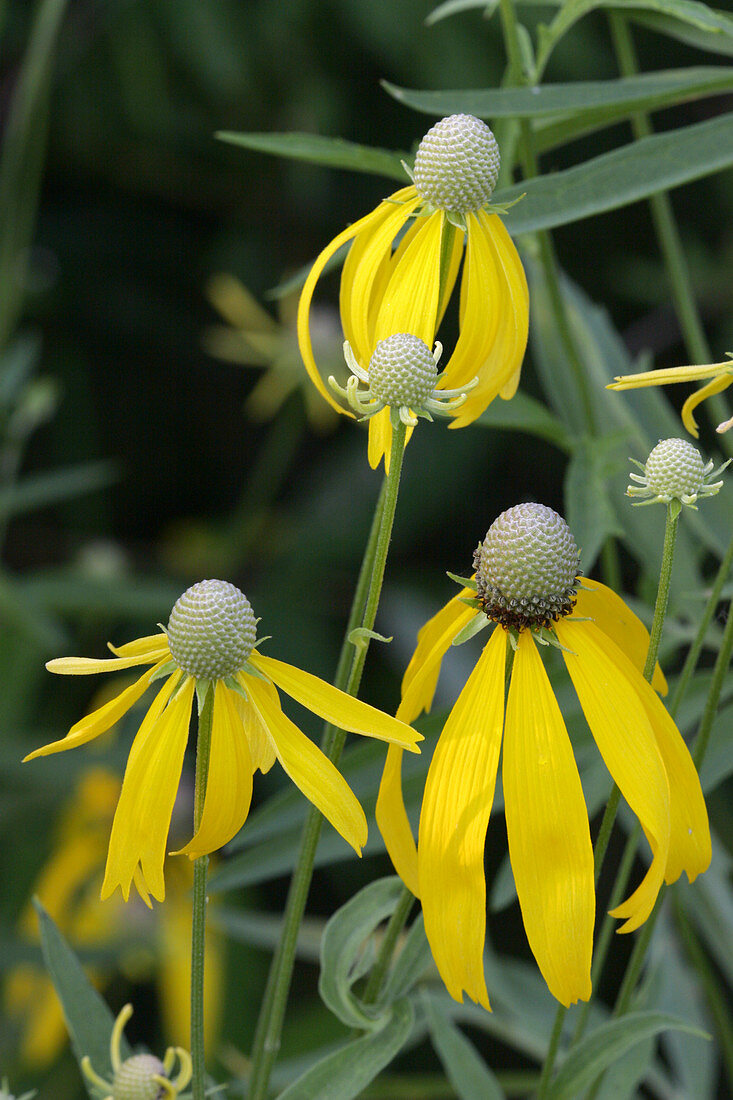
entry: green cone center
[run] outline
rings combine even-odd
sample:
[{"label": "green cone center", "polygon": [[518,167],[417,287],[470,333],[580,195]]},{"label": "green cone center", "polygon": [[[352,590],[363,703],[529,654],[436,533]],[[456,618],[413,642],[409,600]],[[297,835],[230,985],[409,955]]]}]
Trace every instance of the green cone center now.
[{"label": "green cone center", "polygon": [[172,609],[168,625],[168,638],[171,654],[180,668],[196,678],[211,679],[222,679],[232,676],[243,666],[253,649],[256,639],[256,621],[250,603],[240,590],[228,582],[213,579],[198,582],[184,592]]}]

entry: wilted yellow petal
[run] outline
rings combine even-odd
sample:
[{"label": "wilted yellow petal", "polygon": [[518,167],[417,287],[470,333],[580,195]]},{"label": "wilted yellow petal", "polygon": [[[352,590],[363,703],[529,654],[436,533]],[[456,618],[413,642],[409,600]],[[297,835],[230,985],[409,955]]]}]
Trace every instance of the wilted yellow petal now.
[{"label": "wilted yellow petal", "polygon": [[377,315],[374,337],[376,342],[396,333],[409,333],[419,338],[432,348],[436,330],[439,304],[441,240],[443,235],[444,215],[439,211],[427,217],[420,219],[418,229],[407,248],[399,253],[398,261],[393,265],[389,281],[384,289]]},{"label": "wilted yellow petal", "polygon": [[507,703],[502,772],[510,859],[529,945],[552,994],[567,1007],[579,999],[588,1000],[591,994],[590,974],[595,907],[593,855],[585,800],[566,727],[530,631],[520,631]]},{"label": "wilted yellow petal", "polygon": [[[620,597],[610,588],[600,582],[583,577],[572,617],[590,617],[599,629],[624,651],[634,666],[643,674],[649,642],[649,633],[643,623]],[[652,683],[653,688],[663,695],[667,694],[667,682],[657,662]]]},{"label": "wilted yellow petal", "polygon": [[[397,744],[409,751],[418,752],[417,742],[423,740],[423,736],[406,724],[343,692],[315,676],[288,664],[255,652],[250,658],[251,663],[291,697],[314,713],[341,729]],[[250,687],[253,678],[247,678],[247,682]]]},{"label": "wilted yellow petal", "polygon": [[614,381],[605,387],[617,391],[636,388],[692,381],[697,381],[714,377],[731,370],[731,361],[727,360],[721,363],[702,365],[694,365],[665,368],[623,376],[616,376]]},{"label": "wilted yellow petal", "polygon": [[439,971],[451,996],[462,1002],[463,991],[486,1008],[490,1008],[483,970],[485,919],[484,844],[492,803],[501,742],[503,719],[506,632],[501,628],[496,628],[446,722],[428,772],[419,827],[418,856],[419,885],[425,922],[425,931]]},{"label": "wilted yellow petal", "polygon": [[614,643],[592,623],[569,620],[559,620],[554,628],[563,648],[563,656],[589,726],[608,769],[627,802],[640,821],[651,847],[653,860],[639,888],[611,914],[627,920],[618,931],[629,932],[639,927],[649,916],[663,881],[669,853],[670,837],[670,796],[666,773],[654,734],[641,699],[613,659]]},{"label": "wilted yellow petal", "polygon": [[401,690],[402,697],[396,716],[408,723],[414,721],[422,712],[430,709],[438,681],[442,660],[458,633],[477,613],[477,609],[468,606],[463,602],[463,598],[471,598],[476,595],[472,590],[464,588],[455,596],[419,630],[417,646],[404,675]]},{"label": "wilted yellow petal", "polygon": [[375,812],[376,821],[385,842],[385,846],[397,873],[408,888],[415,896],[419,896],[417,849],[408,817],[404,805],[401,771],[403,750],[395,745],[390,745],[388,751],[379,789]]},{"label": "wilted yellow petal", "polygon": [[159,901],[164,901],[165,891],[163,871],[167,838],[174,803],[179,784],[189,727],[194,680],[188,678],[156,722],[138,732],[126,769],[122,790],[113,822],[106,868],[101,897],[106,899],[119,885],[126,901],[138,864],[147,890]]},{"label": "wilted yellow petal", "polygon": [[[733,373],[728,373],[714,379],[687,398],[683,405],[681,412],[681,417],[684,425],[693,437],[697,438],[699,434],[696,421],[693,414],[698,405],[706,399],[722,392],[733,383]],[[730,360],[727,365],[730,367]]]},{"label": "wilted yellow petal", "polygon": [[33,751],[24,758],[24,762],[40,757],[78,747],[87,743],[108,730],[123,717],[148,688],[154,675],[164,664],[165,659],[148,670],[136,681],[114,698],[76,723],[64,738]]},{"label": "wilted yellow petal", "polygon": [[108,642],[108,647],[116,656],[121,658],[151,653],[156,654],[160,651],[168,650],[168,641],[166,633],[159,633],[155,635],[146,636],[117,647]]},{"label": "wilted yellow petal", "polygon": [[248,815],[252,793],[253,768],[247,738],[233,701],[234,693],[219,680],[215,687],[210,754],[203,811],[199,828],[190,842],[183,848],[173,854],[184,854],[194,859],[219,849],[231,840],[242,827]]},{"label": "wilted yellow petal", "polygon": [[[143,654],[136,654],[128,656],[103,659],[99,659],[80,657],[68,657],[52,659],[46,663],[47,670],[53,673],[67,675],[86,675],[111,672],[154,662],[159,660],[164,650],[160,647],[155,651],[146,650]],[[167,659],[171,659],[166,646],[165,650]]]},{"label": "wilted yellow petal", "polygon": [[367,823],[362,807],[340,773],[331,762],[281,711],[275,688],[253,676],[245,676],[246,689],[250,699],[268,733],[280,763],[293,782],[327,819],[346,841],[360,854],[367,837]]},{"label": "wilted yellow petal", "polygon": [[[275,762],[276,756],[266,728],[263,724],[258,713],[248,700],[241,695],[235,692],[232,697],[236,709],[245,731],[248,741],[253,772],[258,769],[265,775]],[[239,673],[237,677],[242,687],[246,692],[246,680],[244,674]]]}]

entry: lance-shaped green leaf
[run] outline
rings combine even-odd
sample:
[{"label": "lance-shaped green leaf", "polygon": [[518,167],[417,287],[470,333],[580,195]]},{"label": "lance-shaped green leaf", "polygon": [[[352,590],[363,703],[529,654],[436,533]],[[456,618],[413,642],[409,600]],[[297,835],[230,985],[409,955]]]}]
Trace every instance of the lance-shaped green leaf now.
[{"label": "lance-shaped green leaf", "polygon": [[698,49],[725,56],[733,56],[733,18],[725,12],[715,11],[716,16],[720,23],[720,33],[715,33],[681,21],[672,15],[668,16],[654,12],[636,11],[631,14],[634,22],[653,31],[667,36]]},{"label": "lance-shaped green leaf", "polygon": [[605,1023],[580,1043],[567,1055],[551,1085],[548,1094],[549,1100],[574,1100],[583,1093],[604,1070],[615,1062],[636,1044],[667,1029],[674,1029],[705,1038],[709,1038],[705,1032],[672,1015],[655,1012],[636,1012]]},{"label": "lance-shaped green leaf", "polygon": [[319,991],[322,999],[329,1009],[348,1026],[371,1031],[385,1011],[381,1008],[363,1005],[352,991],[353,984],[362,971],[360,966],[364,944],[381,922],[392,914],[402,892],[402,884],[397,876],[377,880],[364,888],[334,914],[326,925],[321,943],[321,968]]},{"label": "lance-shaped green leaf", "polygon": [[733,166],[733,113],[700,123],[644,138],[560,172],[550,173],[496,193],[496,202],[502,203],[526,196],[502,217],[512,235],[568,224],[599,213],[610,211]]},{"label": "lance-shaped green leaf", "polygon": [[618,485],[613,483],[617,478],[619,459],[622,463],[626,437],[611,436],[602,438],[579,440],[565,474],[564,487],[565,516],[581,553],[584,571],[590,572],[603,545],[609,537],[623,535],[623,530],[618,521],[610,497],[611,490],[618,496]]},{"label": "lance-shaped green leaf", "polygon": [[399,1052],[408,1039],[413,1026],[414,1014],[410,1002],[403,999],[392,1006],[367,1035],[352,1041],[330,1053],[305,1072],[301,1077],[279,1094],[279,1100],[353,1100],[362,1092]]},{"label": "lance-shaped green leaf", "polygon": [[443,1066],[447,1077],[460,1100],[504,1100],[504,1094],[495,1076],[466,1037],[440,1009],[440,1002],[426,994],[423,999],[432,1044]]},{"label": "lance-shaped green leaf", "polygon": [[570,453],[573,448],[573,440],[563,423],[540,401],[519,390],[509,401],[494,400],[475,422],[474,424],[493,429],[501,429],[521,432],[541,438],[553,444],[566,453]]},{"label": "lance-shaped green leaf", "polygon": [[[61,1003],[73,1050],[78,1062],[88,1055],[94,1068],[101,1077],[111,1078],[110,1041],[114,1018],[106,1003],[88,979],[76,956],[47,912],[36,897],[34,905],[38,915],[43,956],[55,989]],[[123,1034],[119,1050],[124,1061],[132,1052]]]},{"label": "lance-shaped green leaf", "polygon": [[342,139],[300,132],[280,133],[252,132],[219,132],[215,135],[219,140],[255,151],[328,167],[346,169],[380,175],[398,180],[405,185],[410,183],[400,161],[411,158],[407,155],[353,143]]},{"label": "lance-shaped green leaf", "polygon": [[425,91],[403,88],[385,81],[383,86],[387,92],[400,102],[419,111],[439,117],[455,113],[467,113],[489,120],[502,117],[535,119],[553,115],[571,113],[581,116],[586,113],[608,111],[608,123],[638,110],[652,110],[729,90],[733,84],[733,69],[727,67],[702,66],[692,68],[667,70],[608,80],[545,84],[528,87]]},{"label": "lance-shaped green leaf", "polygon": [[113,465],[106,461],[80,464],[44,473],[27,476],[16,484],[0,490],[0,521],[17,514],[53,504],[109,486],[118,476]]}]

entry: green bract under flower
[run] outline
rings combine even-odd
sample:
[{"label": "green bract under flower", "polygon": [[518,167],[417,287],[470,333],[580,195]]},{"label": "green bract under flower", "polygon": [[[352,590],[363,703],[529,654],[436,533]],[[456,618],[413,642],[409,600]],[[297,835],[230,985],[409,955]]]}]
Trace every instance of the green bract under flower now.
[{"label": "green bract under flower", "polygon": [[571,611],[575,603],[580,573],[578,549],[565,521],[549,507],[535,503],[525,503],[509,509],[496,518],[474,555],[478,600],[488,619],[516,629],[546,627]]},{"label": "green bract under flower", "polygon": [[434,208],[454,213],[464,214],[481,210],[489,201],[497,182],[500,165],[500,152],[492,131],[479,119],[469,114],[455,114],[439,121],[427,132],[419,144],[414,163],[413,180],[418,194]]},{"label": "green bract under flower", "polygon": [[642,474],[630,473],[630,479],[638,484],[627,486],[627,496],[642,498],[634,501],[636,505],[677,501],[694,509],[697,498],[715,495],[723,485],[723,481],[714,481],[727,466],[730,460],[714,470],[712,459],[705,464],[699,451],[685,439],[670,438],[660,441],[651,451],[645,464],[631,460],[641,470]]},{"label": "green bract under flower", "polygon": [[250,604],[245,595],[231,583],[219,580],[204,580],[193,585],[182,594],[171,611],[167,631],[171,655],[181,669],[190,675],[205,679],[222,679],[233,676],[244,664],[251,653],[256,641],[256,621]]}]

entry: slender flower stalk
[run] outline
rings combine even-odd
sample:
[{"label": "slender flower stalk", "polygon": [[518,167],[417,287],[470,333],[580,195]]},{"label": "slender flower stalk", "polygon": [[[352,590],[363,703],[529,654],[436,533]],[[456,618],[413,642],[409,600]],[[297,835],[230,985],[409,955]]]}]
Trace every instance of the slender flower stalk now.
[{"label": "slender flower stalk", "polygon": [[[272,1068],[277,1055],[294,962],[298,931],[305,908],[322,822],[321,814],[309,811],[304,827],[299,854],[287,898],[280,940],[272,960],[266,990],[260,1010],[251,1056],[252,1065],[248,1093],[250,1100],[265,1100]],[[358,692],[378,607],[397,502],[407,427],[398,417],[392,433],[388,469],[385,478],[383,492],[380,496],[350,619],[342,647],[338,670],[344,679],[336,683],[352,696]],[[322,740],[323,749],[332,762],[337,763],[343,748],[345,737],[341,730],[327,725]],[[360,617],[354,613],[363,598],[363,611]],[[359,634],[354,636],[353,621],[360,619],[357,628]]]},{"label": "slender flower stalk", "polygon": [[[206,927],[206,881],[209,857],[206,853],[194,860],[191,966],[191,1044],[193,1100],[205,1100],[204,994],[205,931]],[[208,692],[199,716],[198,727],[194,805],[194,832],[198,832],[203,815],[209,766],[213,716],[213,692]]]}]

